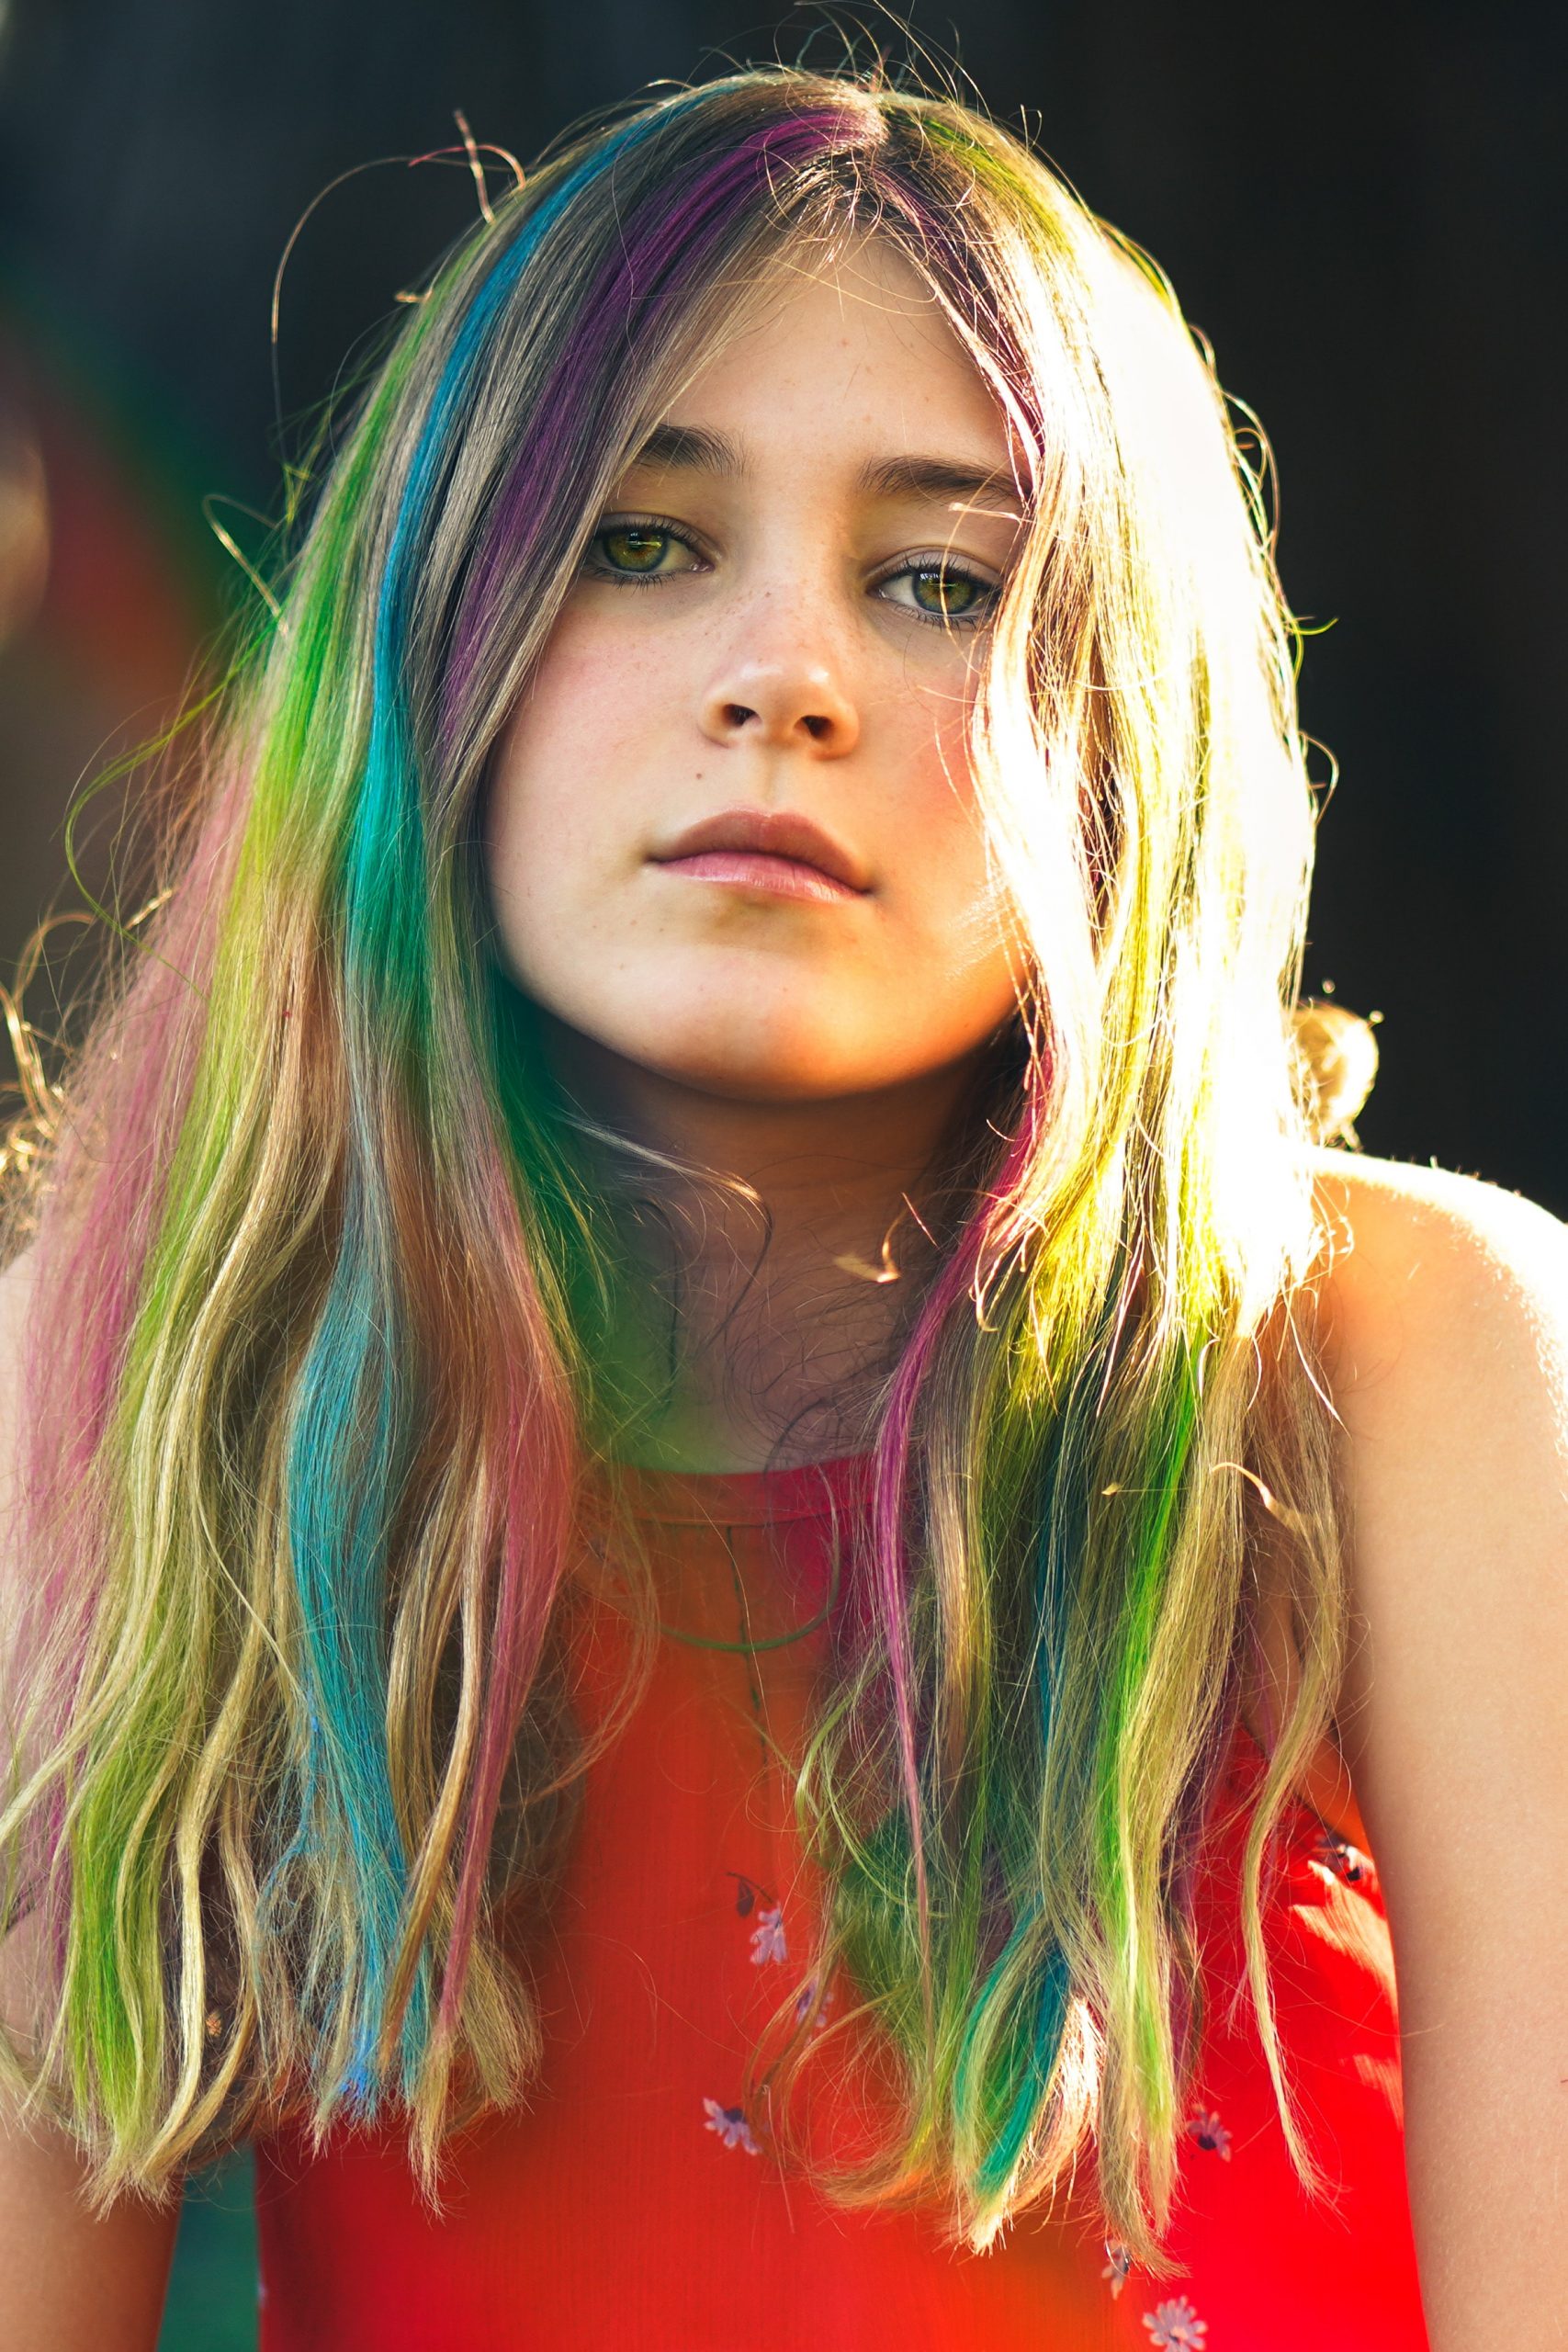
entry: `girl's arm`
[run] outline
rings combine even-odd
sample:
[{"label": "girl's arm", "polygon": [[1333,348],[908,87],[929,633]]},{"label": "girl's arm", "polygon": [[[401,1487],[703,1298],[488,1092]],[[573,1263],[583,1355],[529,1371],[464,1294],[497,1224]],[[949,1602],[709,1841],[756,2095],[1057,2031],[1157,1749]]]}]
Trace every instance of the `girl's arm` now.
[{"label": "girl's arm", "polygon": [[1347,1753],[1388,1904],[1400,1999],[1412,2214],[1432,2352],[1468,2352],[1483,2341],[1529,2352],[1556,2352],[1568,2339],[1568,1229],[1532,1204],[1461,1177],[1335,1157],[1323,1188],[1353,1239],[1331,1278],[1331,1385],[1342,1417],[1354,1611]]},{"label": "girl's arm", "polygon": [[0,2345],[29,2352],[155,2352],[177,2222],[177,2202],[165,2211],[137,2200],[124,2200],[103,2220],[92,2220],[79,2196],[81,2170],[73,2149],[58,2135],[37,2128],[24,2134],[9,2117],[0,2118]]},{"label": "girl's arm", "polygon": [[[38,2123],[24,2130],[0,2098],[0,2347],[24,2352],[155,2352],[178,2215],[177,2199],[165,2211],[136,2199],[124,2200],[103,2220],[93,2220],[80,2196],[82,2168],[71,2143],[59,2132]],[[0,1568],[6,1578],[17,1572],[15,1555],[3,1535],[12,1521],[17,1385],[30,1271],[25,1259],[0,1274]],[[29,2013],[30,1957],[25,1926],[0,1949],[0,2018],[20,2031]],[[7,1621],[0,1605],[0,1635]]]}]

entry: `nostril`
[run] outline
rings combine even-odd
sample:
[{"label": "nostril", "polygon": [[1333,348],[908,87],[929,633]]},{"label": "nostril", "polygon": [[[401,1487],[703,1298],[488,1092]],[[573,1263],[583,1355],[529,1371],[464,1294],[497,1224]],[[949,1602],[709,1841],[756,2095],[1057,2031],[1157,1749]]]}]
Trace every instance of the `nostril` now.
[{"label": "nostril", "polygon": [[820,740],[831,731],[831,721],[827,718],[818,715],[805,715],[802,723],[809,735],[815,740]]},{"label": "nostril", "polygon": [[752,709],[736,703],[728,703],[724,707],[724,720],[727,725],[738,729],[742,728],[759,715]]}]

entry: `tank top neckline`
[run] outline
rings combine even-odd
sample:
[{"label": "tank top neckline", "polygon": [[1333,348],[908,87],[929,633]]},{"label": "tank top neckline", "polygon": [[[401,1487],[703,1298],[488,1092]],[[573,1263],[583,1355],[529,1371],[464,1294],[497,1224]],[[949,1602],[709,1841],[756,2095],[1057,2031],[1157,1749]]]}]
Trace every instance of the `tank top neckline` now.
[{"label": "tank top neckline", "polygon": [[[673,1531],[684,1528],[771,1528],[842,1515],[852,1520],[869,1509],[874,1456],[868,1452],[781,1468],[735,1472],[673,1471],[621,1464],[616,1476],[626,1503],[637,1520]],[[1326,1743],[1310,1767],[1311,1799],[1324,1818],[1345,1826],[1342,1833],[1364,1851],[1368,1837],[1341,1758],[1330,1765]],[[1244,1715],[1236,1714],[1233,1759],[1250,1777],[1267,1767],[1267,1754]]]},{"label": "tank top neckline", "polygon": [[761,1526],[826,1517],[863,1504],[869,1498],[873,1456],[869,1452],[833,1457],[812,1463],[750,1471],[702,1472],[652,1468],[624,1464],[615,1464],[616,1483],[634,1518],[668,1526]]}]

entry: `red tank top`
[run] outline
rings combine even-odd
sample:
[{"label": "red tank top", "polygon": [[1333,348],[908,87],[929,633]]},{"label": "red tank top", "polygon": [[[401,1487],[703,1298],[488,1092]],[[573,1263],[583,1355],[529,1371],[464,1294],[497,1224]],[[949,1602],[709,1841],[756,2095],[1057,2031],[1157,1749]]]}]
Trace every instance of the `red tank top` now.
[{"label": "red tank top", "polygon": [[319,2154],[288,2133],[257,2145],[262,2352],[1423,2352],[1426,2345],[1404,2179],[1394,1973],[1377,1873],[1338,1758],[1326,1748],[1304,1800],[1287,1815],[1287,1855],[1264,1917],[1286,2059],[1315,2153],[1338,2186],[1332,2204],[1309,2201],[1290,2165],[1256,2034],[1222,1997],[1242,1971],[1235,1901],[1244,1806],[1263,1758],[1244,1732],[1227,1766],[1227,1830],[1210,1838],[1198,1887],[1208,2023],[1185,2130],[1177,2212],[1166,2243],[1179,2271],[1156,2278],[1129,2262],[1077,2189],[1047,2218],[1022,2216],[984,2255],[952,2249],[931,2214],[835,2210],[761,2147],[741,2096],[743,2064],[807,1950],[811,1894],[795,1837],[788,1776],[825,1657],[833,1534],[863,1503],[864,1463],[852,1460],[783,1472],[728,1475],[636,1474],[633,1493],[660,1568],[663,1634],[652,1683],[615,1744],[590,1768],[570,1860],[536,1970],[546,2033],[544,2069],[527,2110],[486,2120],[455,2147],[439,2219],[423,2202],[396,2134],[340,2132]]}]

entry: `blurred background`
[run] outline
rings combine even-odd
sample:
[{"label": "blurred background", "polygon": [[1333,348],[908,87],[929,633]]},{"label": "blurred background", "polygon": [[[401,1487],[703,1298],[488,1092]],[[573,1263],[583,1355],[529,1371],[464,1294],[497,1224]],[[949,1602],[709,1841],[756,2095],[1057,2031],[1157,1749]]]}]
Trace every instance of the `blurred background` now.
[{"label": "blurred background", "polygon": [[[1502,0],[1323,0],[1310,12],[1240,10],[1201,0],[967,0],[962,17],[906,0],[903,26],[858,0],[806,11],[653,0],[0,0],[0,980],[7,981],[39,918],[82,903],[66,876],[63,818],[79,789],[163,724],[209,662],[214,632],[243,587],[232,552],[260,554],[315,407],[476,202],[463,159],[407,166],[457,139],[453,114],[525,159],[571,118],[660,78],[706,78],[734,61],[919,54],[963,67],[996,115],[1029,128],[1089,204],[1152,250],[1214,348],[1222,381],[1258,413],[1276,453],[1285,592],[1313,628],[1302,677],[1303,723],[1340,771],[1323,824],[1307,990],[1381,1016],[1382,1075],[1358,1130],[1369,1151],[1475,1172],[1568,1215],[1568,1098],[1560,1029],[1568,984],[1568,794],[1562,717],[1565,482],[1562,139],[1568,17]],[[164,2344],[191,2352],[254,2344],[254,2290],[243,2167],[197,2183],[187,2204]],[[288,262],[274,378],[269,321],[275,274],[293,230],[319,197]],[[80,871],[100,888],[108,830],[86,825]]]}]

